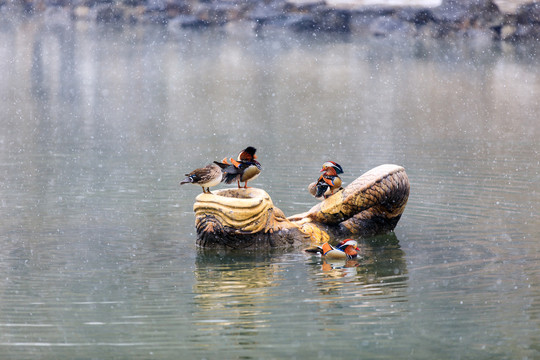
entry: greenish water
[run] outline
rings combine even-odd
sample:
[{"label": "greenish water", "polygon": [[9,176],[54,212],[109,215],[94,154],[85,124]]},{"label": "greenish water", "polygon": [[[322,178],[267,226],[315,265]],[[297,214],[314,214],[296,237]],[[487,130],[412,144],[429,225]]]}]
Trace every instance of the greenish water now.
[{"label": "greenish water", "polygon": [[[5,359],[203,359],[392,359],[537,359],[540,355],[540,215],[540,144],[540,70],[536,47],[491,46],[380,39],[325,38],[277,33],[263,38],[218,32],[172,33],[152,27],[105,28],[59,21],[55,24],[6,22],[0,32],[0,280],[0,351]],[[201,188],[177,185],[183,174],[214,160],[236,155],[246,145],[256,146],[264,171],[252,186],[263,188],[287,215],[305,211],[317,202],[305,190],[325,160],[335,160],[344,167],[346,184],[374,166],[389,162],[405,166],[411,182],[411,195],[405,212],[393,235],[361,240],[362,258],[355,263],[332,267],[298,249],[260,253],[218,253],[197,249],[192,205]]]}]

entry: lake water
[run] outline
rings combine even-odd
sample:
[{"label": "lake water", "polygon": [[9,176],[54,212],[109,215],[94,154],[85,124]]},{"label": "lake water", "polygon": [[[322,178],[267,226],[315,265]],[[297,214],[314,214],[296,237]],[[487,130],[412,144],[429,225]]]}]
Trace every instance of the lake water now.
[{"label": "lake water", "polygon": [[[359,39],[282,33],[256,37],[248,34],[216,31],[180,33],[157,27],[110,28],[58,20],[55,25],[21,21],[4,22],[0,30],[0,348],[4,359],[396,359],[540,359],[540,121],[540,46],[395,39]],[[345,184],[377,165],[391,162],[405,167],[411,182],[411,195],[403,217],[392,235],[360,240],[362,259],[346,266],[333,266],[298,249],[252,253],[227,253],[198,250],[192,208],[200,187],[178,185],[184,173],[226,156],[234,156],[247,145],[256,146],[264,172],[251,186],[263,188],[287,215],[305,211],[317,202],[305,190],[326,160],[335,160],[345,168]]]}]

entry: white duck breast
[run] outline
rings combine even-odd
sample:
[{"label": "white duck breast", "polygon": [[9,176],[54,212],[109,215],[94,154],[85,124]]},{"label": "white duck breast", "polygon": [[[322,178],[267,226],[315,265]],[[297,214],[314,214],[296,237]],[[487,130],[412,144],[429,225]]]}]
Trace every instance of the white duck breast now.
[{"label": "white duck breast", "polygon": [[251,181],[255,179],[260,175],[261,169],[256,165],[251,165],[244,169],[244,170],[242,174],[241,179],[242,182]]}]

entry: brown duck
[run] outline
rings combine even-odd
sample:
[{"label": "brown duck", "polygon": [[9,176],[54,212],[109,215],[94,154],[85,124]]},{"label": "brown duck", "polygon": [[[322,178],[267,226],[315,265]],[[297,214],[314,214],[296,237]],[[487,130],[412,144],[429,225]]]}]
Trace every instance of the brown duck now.
[{"label": "brown duck", "polygon": [[186,178],[180,182],[180,185],[190,183],[201,186],[203,190],[203,193],[207,193],[211,194],[209,188],[218,185],[222,181],[223,175],[221,168],[217,165],[212,163],[203,168],[199,168],[195,170],[188,174],[185,174]]}]

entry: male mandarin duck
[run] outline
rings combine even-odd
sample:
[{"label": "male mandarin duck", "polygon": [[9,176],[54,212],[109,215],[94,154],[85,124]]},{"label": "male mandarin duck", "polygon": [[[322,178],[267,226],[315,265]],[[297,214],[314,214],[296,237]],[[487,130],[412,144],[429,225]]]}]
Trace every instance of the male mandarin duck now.
[{"label": "male mandarin duck", "polygon": [[255,155],[256,149],[250,146],[240,152],[237,159],[229,158],[230,159],[225,158],[221,162],[213,161],[223,170],[223,182],[230,184],[236,180],[238,184],[238,188],[241,188],[240,182],[244,182],[244,188],[247,188],[247,182],[258,177],[262,169],[261,164],[256,160],[257,156]]},{"label": "male mandarin duck", "polygon": [[340,165],[333,161],[328,161],[324,163],[323,162],[322,169],[319,171],[322,172],[327,171],[327,169],[331,168],[335,169],[335,170],[337,174],[341,174],[344,173],[343,169]]},{"label": "male mandarin duck", "polygon": [[325,199],[332,195],[336,192],[341,189],[342,181],[338,175],[343,173],[342,167],[338,164],[332,161],[326,161],[322,167],[321,172],[324,172],[315,183],[310,184],[308,187],[309,192],[314,196],[319,199]]},{"label": "male mandarin duck", "polygon": [[311,252],[321,253],[322,256],[327,259],[331,259],[348,260],[357,258],[359,250],[357,241],[350,239],[345,239],[338,244],[337,247],[334,247],[328,243],[325,243],[315,248],[306,249],[306,251]]},{"label": "male mandarin duck", "polygon": [[186,178],[180,182],[180,185],[190,183],[201,186],[203,190],[203,193],[207,193],[211,194],[209,188],[218,185],[222,180],[223,174],[221,169],[218,165],[214,164],[210,164],[205,167],[197,169],[188,174],[185,174]]}]

